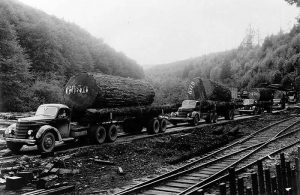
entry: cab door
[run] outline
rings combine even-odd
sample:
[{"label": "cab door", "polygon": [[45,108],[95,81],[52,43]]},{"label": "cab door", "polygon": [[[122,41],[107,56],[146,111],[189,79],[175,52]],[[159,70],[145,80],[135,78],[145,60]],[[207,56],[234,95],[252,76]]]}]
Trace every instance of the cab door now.
[{"label": "cab door", "polygon": [[56,119],[56,124],[54,125],[58,130],[63,138],[68,138],[70,135],[70,110],[66,108],[61,108],[58,112]]}]

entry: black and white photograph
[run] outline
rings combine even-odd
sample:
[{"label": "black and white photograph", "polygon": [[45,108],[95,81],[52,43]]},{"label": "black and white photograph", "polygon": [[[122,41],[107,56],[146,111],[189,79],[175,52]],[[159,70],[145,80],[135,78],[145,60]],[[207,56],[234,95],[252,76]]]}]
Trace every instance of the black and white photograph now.
[{"label": "black and white photograph", "polygon": [[152,195],[300,195],[300,0],[0,0],[0,195],[135,195],[139,194]]}]

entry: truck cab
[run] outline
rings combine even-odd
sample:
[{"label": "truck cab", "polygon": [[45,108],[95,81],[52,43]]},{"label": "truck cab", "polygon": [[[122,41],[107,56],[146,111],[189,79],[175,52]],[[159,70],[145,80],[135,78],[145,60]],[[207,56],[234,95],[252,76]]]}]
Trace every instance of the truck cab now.
[{"label": "truck cab", "polygon": [[206,122],[211,122],[212,120],[214,121],[216,120],[213,114],[215,111],[215,106],[213,106],[214,108],[213,110],[208,110],[211,109],[211,105],[208,103],[209,104],[202,103],[202,105],[199,101],[193,100],[184,100],[182,103],[181,107],[179,107],[177,112],[172,112],[170,117],[168,119],[171,123],[175,125],[178,123],[183,122],[187,122],[191,124],[192,125],[198,125],[199,122],[201,118],[205,118]]},{"label": "truck cab", "polygon": [[259,106],[258,107],[257,100],[253,99],[244,99],[242,105],[239,109],[239,113],[240,115],[245,114],[251,114],[256,115],[254,114],[259,114],[263,111],[262,110]]},{"label": "truck cab", "polygon": [[70,110],[66,105],[60,104],[44,104],[39,106],[34,116],[25,118],[18,119],[17,123],[11,125],[6,129],[5,133],[5,137],[8,148],[14,152],[18,152],[22,147],[24,145],[37,145],[39,150],[42,152],[48,152],[52,151],[55,145],[55,140],[60,142],[67,141],[70,137],[70,126],[71,121]]}]

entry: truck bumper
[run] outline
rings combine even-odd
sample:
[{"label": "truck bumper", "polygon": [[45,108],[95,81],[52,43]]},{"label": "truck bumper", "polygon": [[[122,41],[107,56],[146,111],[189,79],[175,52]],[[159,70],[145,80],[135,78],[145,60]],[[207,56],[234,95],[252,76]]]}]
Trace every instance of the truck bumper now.
[{"label": "truck bumper", "polygon": [[5,138],[6,141],[9,142],[22,143],[28,145],[35,145],[36,144],[36,140],[28,139],[24,139],[10,138]]},{"label": "truck bumper", "polygon": [[176,122],[180,122],[191,121],[194,119],[189,117],[184,118],[186,117],[170,117],[168,120],[172,122],[172,121]]}]

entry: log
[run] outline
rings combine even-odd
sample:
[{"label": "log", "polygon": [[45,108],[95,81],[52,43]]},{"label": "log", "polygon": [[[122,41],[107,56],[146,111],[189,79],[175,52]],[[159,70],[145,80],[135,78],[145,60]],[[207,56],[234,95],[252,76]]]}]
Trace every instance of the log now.
[{"label": "log", "polygon": [[249,95],[247,96],[251,99],[254,99],[258,101],[269,101],[273,99],[274,97],[274,91],[272,89],[266,88],[254,88],[249,91]]},{"label": "log", "polygon": [[192,100],[196,100],[201,101],[205,100],[220,101],[228,102],[231,101],[232,96],[231,95],[231,91],[226,87],[222,85],[212,81],[208,79],[205,79],[199,77],[192,79],[192,80],[189,85],[188,90],[188,98]]},{"label": "log", "polygon": [[105,108],[124,107],[144,105],[150,105],[154,100],[155,93],[153,88],[150,84],[145,81],[132,79],[109,75],[99,74],[82,73],[78,75],[71,77],[67,84],[66,84],[64,96],[66,104],[72,108],[83,111],[89,108]]},{"label": "log", "polygon": [[160,105],[139,106],[126,107],[116,108],[109,108],[97,109],[91,108],[93,109],[87,109],[85,113],[83,119],[82,117],[81,122],[85,122],[102,121],[100,120],[106,121],[110,119],[111,115],[115,118],[117,117],[121,117],[125,115],[129,117],[148,118],[159,115],[160,114],[168,113],[172,112],[177,111],[179,105],[175,104],[173,105],[166,105],[158,106]]}]

